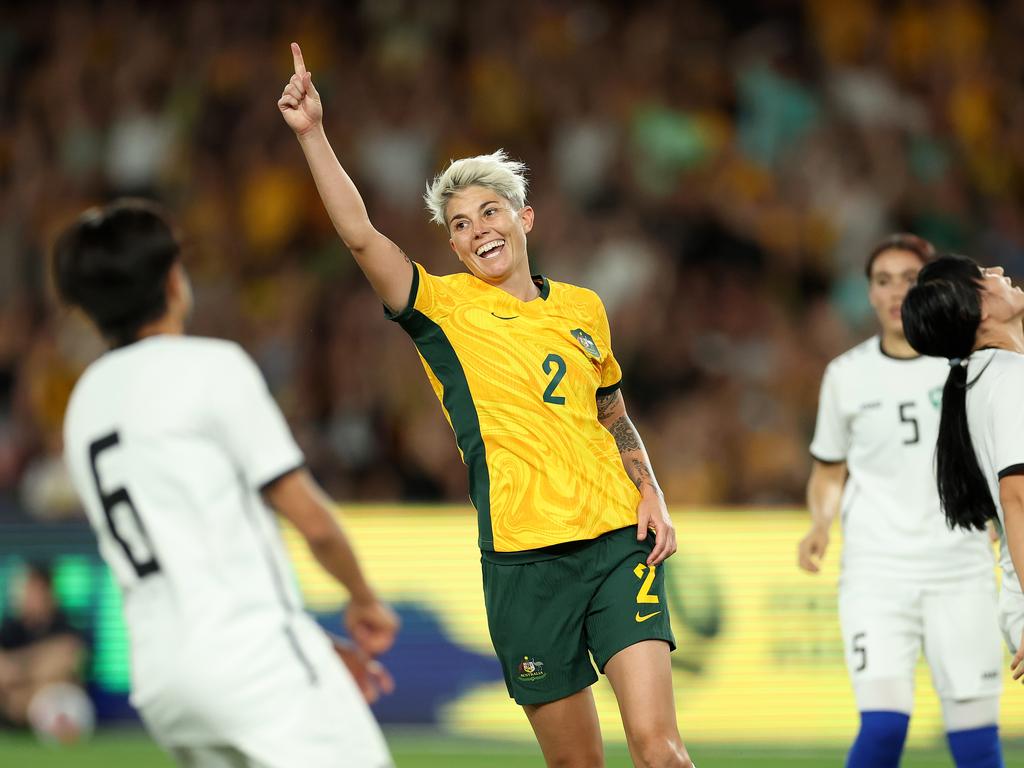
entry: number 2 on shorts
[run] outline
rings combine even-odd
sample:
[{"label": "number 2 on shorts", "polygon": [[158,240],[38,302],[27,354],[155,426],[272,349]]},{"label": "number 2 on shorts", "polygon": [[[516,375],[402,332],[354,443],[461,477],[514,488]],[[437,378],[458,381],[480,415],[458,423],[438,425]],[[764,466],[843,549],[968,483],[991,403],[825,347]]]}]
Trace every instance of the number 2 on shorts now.
[{"label": "number 2 on shorts", "polygon": [[[636,602],[640,604],[659,604],[659,597],[650,593],[655,578],[656,566],[648,566],[643,563],[639,563],[633,570],[635,576],[639,579],[643,579],[643,582],[637,594]],[[647,571],[646,578],[644,576],[645,569]]]}]

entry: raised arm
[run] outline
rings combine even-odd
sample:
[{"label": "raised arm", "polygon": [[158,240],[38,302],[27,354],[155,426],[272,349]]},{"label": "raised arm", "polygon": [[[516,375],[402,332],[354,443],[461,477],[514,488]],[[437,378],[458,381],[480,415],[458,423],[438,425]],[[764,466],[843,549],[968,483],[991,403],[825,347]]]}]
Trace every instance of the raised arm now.
[{"label": "raised arm", "polygon": [[649,528],[655,529],[656,543],[646,563],[655,567],[677,551],[677,546],[675,529],[666,506],[663,493],[657,483],[649,457],[638,432],[628,416],[620,389],[597,398],[598,419],[615,439],[625,471],[641,493],[641,499],[637,512],[638,517],[637,540],[645,540]]},{"label": "raised arm", "polygon": [[807,503],[811,517],[811,529],[798,544],[798,561],[801,568],[812,573],[820,572],[820,565],[829,544],[830,528],[839,510],[843,488],[846,480],[847,470],[845,462],[827,463],[815,460],[807,487]]},{"label": "raised arm", "polygon": [[295,71],[277,104],[286,122],[296,134],[324,205],[336,230],[380,298],[392,311],[399,312],[407,306],[412,283],[413,267],[409,259],[396,244],[373,227],[360,193],[338,160],[325,134],[322,123],[323,111],[320,97],[305,66],[298,43],[291,43]]}]

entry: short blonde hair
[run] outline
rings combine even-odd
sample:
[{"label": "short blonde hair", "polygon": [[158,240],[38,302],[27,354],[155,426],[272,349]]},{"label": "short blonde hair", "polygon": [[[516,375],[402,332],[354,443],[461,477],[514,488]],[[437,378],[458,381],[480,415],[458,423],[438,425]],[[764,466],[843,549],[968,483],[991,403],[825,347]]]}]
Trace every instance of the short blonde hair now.
[{"label": "short blonde hair", "polygon": [[451,161],[448,167],[427,184],[424,199],[432,221],[447,228],[445,212],[448,203],[453,195],[470,186],[480,186],[492,190],[510,202],[514,210],[521,210],[526,204],[527,181],[526,176],[527,167],[524,163],[510,159],[502,148],[493,153]]}]

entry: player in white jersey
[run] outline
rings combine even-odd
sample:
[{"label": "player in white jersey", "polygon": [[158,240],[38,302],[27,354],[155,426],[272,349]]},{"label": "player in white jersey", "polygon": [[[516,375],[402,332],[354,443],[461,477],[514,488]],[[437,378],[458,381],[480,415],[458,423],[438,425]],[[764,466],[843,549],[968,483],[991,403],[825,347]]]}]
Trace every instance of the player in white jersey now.
[{"label": "player in white jersey", "polygon": [[1001,551],[1002,587],[1000,598],[1000,624],[1013,655],[1014,679],[1024,677],[1024,593],[1019,575],[1024,567],[1024,407],[1020,404],[1024,386],[1024,292],[1005,276],[1001,267],[983,269],[968,257],[948,256],[937,260],[921,273],[918,285],[908,294],[904,320],[908,340],[922,352],[950,359],[936,457],[938,490],[949,525],[966,529],[982,528],[993,517],[999,521]]},{"label": "player in white jersey", "polygon": [[153,736],[184,766],[251,766],[255,768],[384,768],[393,765],[381,733],[363,697],[391,687],[385,671],[351,646],[337,644],[304,612],[270,506],[294,524],[321,565],[351,593],[346,622],[355,642],[371,655],[385,651],[393,642],[398,620],[368,586],[346,536],[332,516],[330,502],[303,467],[303,457],[254,363],[236,343],[183,335],[192,300],[177,238],[160,209],[140,201],[124,201],[84,213],[60,238],[54,250],[54,280],[64,302],[84,309],[113,347],[87,369],[75,387],[64,419],[65,459],[105,558],[121,590],[131,652],[132,700]]},{"label": "player in white jersey", "polygon": [[[843,542],[839,596],[840,624],[861,724],[847,761],[849,768],[898,766],[913,707],[915,665],[923,649],[940,699],[951,752],[960,768],[1001,764],[997,725],[1001,682],[993,556],[986,532],[949,531],[941,514],[932,469],[946,365],[941,358],[921,356],[910,347],[902,331],[901,303],[921,268],[935,253],[930,244],[914,235],[893,235],[874,249],[866,264],[870,298],[882,332],[832,360],[824,375],[811,453],[814,461],[806,495],[813,525],[799,545],[799,566],[816,573],[828,546],[830,525],[838,513],[842,520]],[[983,762],[994,755],[998,763]]]}]

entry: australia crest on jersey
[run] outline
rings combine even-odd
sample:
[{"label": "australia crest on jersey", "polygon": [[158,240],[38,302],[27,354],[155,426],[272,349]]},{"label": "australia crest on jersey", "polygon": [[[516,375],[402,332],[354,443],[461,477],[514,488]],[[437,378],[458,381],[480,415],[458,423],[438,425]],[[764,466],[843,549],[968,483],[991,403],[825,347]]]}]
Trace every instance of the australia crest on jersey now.
[{"label": "australia crest on jersey", "polygon": [[589,355],[595,358],[600,358],[600,352],[593,338],[584,330],[578,328],[570,331],[571,334]]},{"label": "australia crest on jersey", "polygon": [[544,663],[532,657],[523,656],[523,660],[518,664],[518,677],[520,680],[527,681],[537,680],[546,677],[544,670]]},{"label": "australia crest on jersey", "polygon": [[929,398],[932,405],[938,410],[941,406],[943,387],[939,386],[934,388],[929,391]]}]

